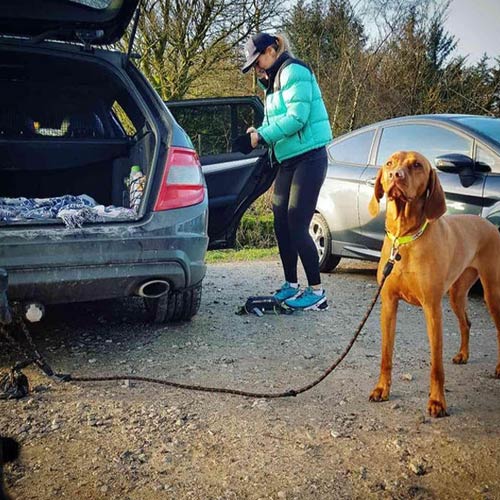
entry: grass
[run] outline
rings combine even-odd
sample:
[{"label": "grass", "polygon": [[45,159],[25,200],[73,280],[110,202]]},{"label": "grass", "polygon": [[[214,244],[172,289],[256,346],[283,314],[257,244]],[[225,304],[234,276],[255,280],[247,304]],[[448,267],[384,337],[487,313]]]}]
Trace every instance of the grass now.
[{"label": "grass", "polygon": [[229,249],[227,250],[213,250],[207,252],[205,261],[207,264],[216,263],[220,263],[238,261],[247,261],[267,259],[275,258],[279,255],[277,247],[272,247],[270,248],[246,248],[238,250]]},{"label": "grass", "polygon": [[274,233],[274,229],[271,198],[272,200],[272,192],[268,191],[258,199],[254,203],[247,211],[244,215],[237,230],[236,236],[235,249],[217,250],[208,251],[205,260],[207,264],[241,261],[250,261],[277,258],[279,254]]}]

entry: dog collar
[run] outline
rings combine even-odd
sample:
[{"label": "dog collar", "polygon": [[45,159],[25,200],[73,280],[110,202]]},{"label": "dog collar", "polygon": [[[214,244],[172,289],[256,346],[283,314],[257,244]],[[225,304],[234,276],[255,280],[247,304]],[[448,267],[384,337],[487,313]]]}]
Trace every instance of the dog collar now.
[{"label": "dog collar", "polygon": [[399,246],[407,244],[412,242],[419,238],[424,232],[428,225],[428,221],[426,220],[419,230],[415,234],[397,237],[391,233],[386,229],[386,234],[393,244],[393,247],[399,248]]}]

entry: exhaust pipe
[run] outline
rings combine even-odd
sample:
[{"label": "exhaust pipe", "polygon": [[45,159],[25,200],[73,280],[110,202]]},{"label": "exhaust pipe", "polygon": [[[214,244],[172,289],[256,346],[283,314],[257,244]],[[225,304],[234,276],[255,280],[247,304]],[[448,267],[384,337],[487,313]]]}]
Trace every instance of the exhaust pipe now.
[{"label": "exhaust pipe", "polygon": [[136,292],[139,296],[147,298],[158,298],[168,293],[170,288],[168,281],[158,279],[154,280],[147,281],[140,285]]}]

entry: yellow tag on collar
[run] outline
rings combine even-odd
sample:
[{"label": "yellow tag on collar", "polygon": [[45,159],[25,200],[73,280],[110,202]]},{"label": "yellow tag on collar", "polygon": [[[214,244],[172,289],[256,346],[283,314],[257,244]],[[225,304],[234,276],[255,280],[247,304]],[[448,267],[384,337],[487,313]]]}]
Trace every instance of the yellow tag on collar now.
[{"label": "yellow tag on collar", "polygon": [[407,244],[419,238],[424,232],[428,225],[428,221],[426,220],[420,229],[416,233],[412,235],[408,235],[400,237],[397,237],[391,233],[386,229],[386,233],[388,237],[393,243],[393,245],[399,246]]}]

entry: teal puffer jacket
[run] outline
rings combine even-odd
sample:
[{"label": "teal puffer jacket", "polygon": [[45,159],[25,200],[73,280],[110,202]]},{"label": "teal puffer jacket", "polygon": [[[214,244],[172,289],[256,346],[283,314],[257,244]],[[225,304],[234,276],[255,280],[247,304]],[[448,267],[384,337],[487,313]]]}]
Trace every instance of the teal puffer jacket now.
[{"label": "teal puffer jacket", "polygon": [[265,109],[265,116],[262,126],[256,130],[272,149],[278,163],[311,150],[324,146],[332,140],[332,133],[326,108],[323,101],[320,89],[313,73],[306,67],[299,63],[291,62],[282,69],[277,77],[280,81],[279,88],[273,92],[271,88],[266,92]]}]

